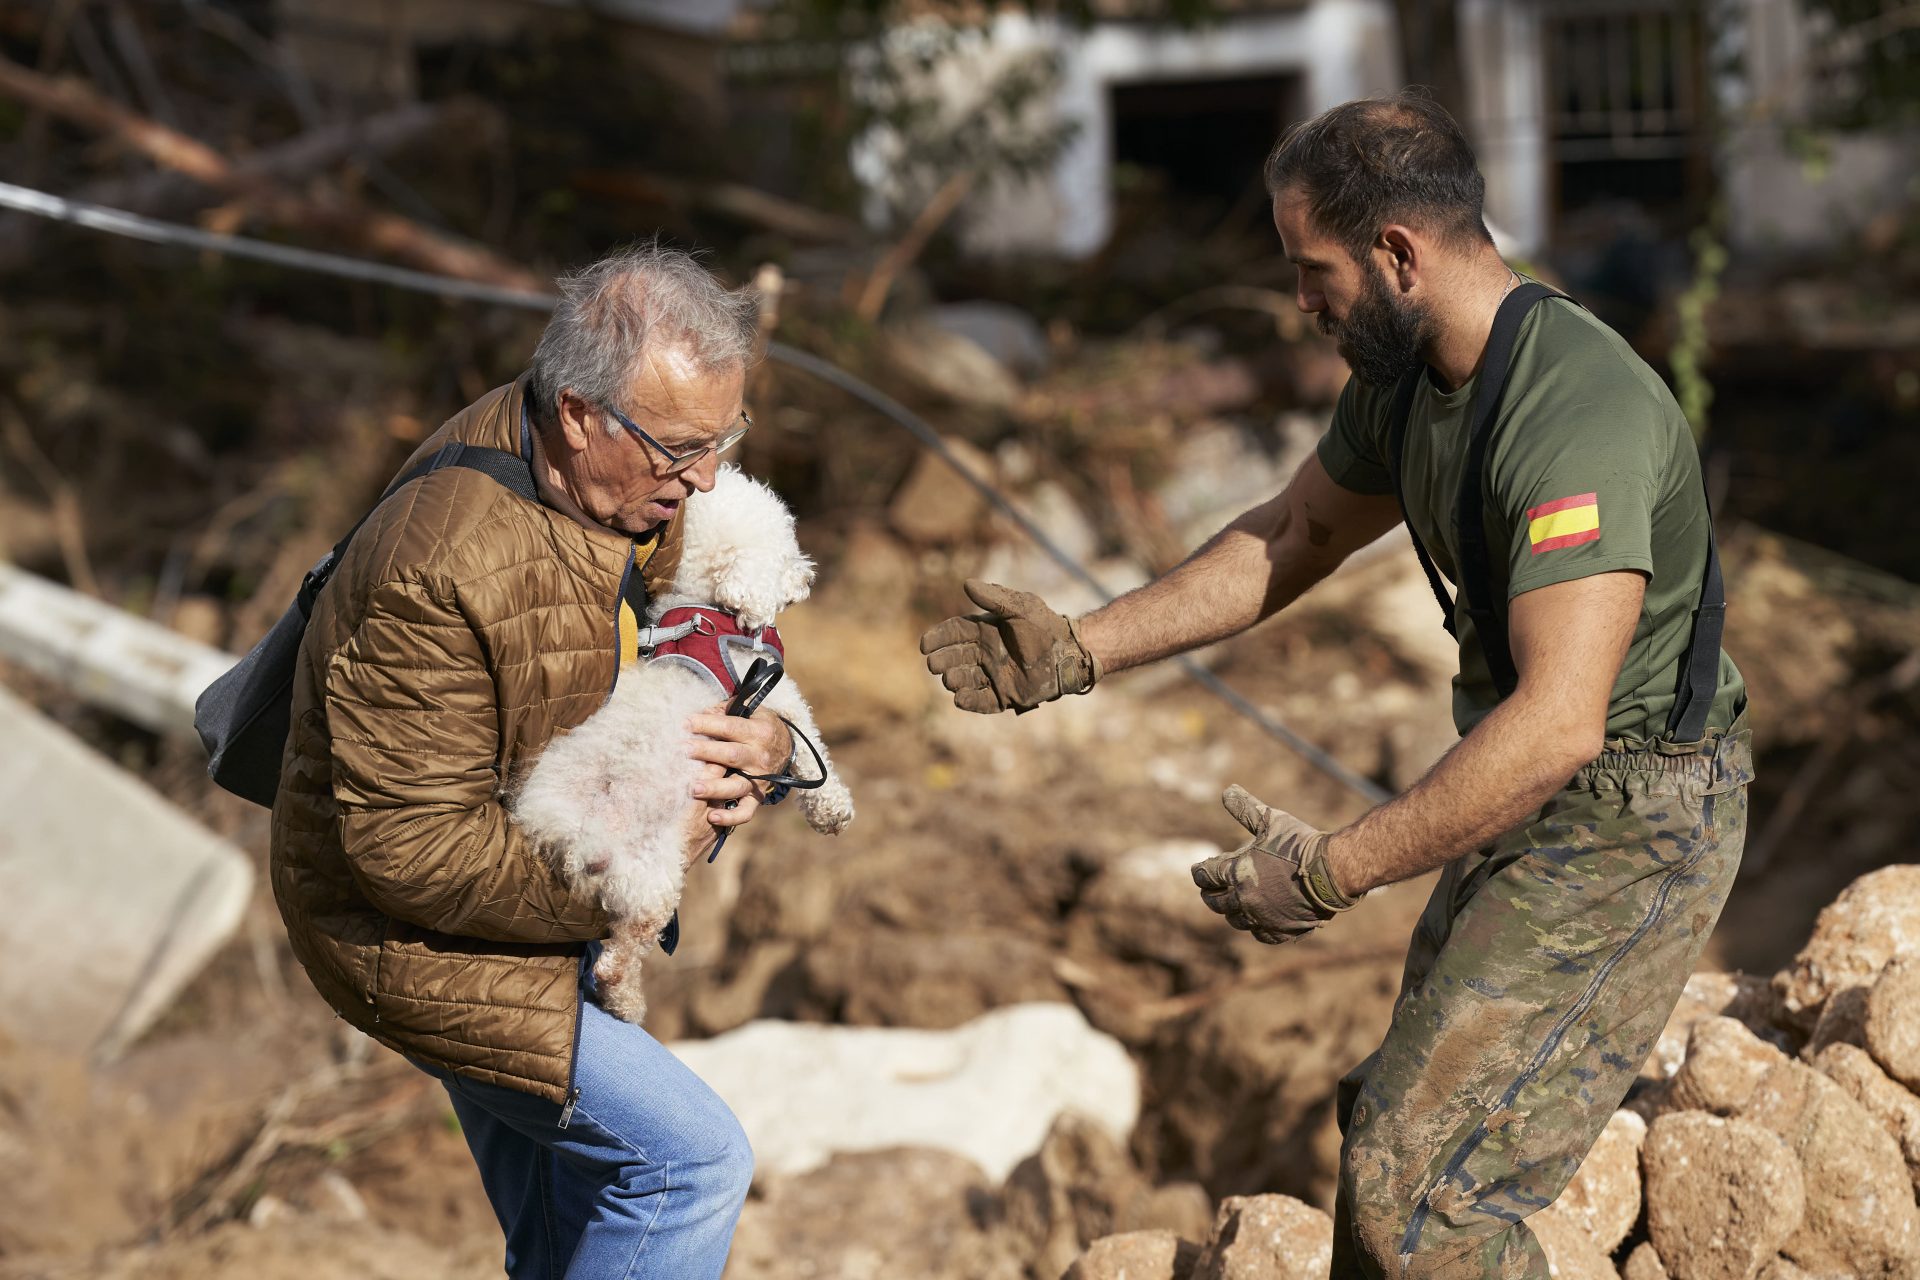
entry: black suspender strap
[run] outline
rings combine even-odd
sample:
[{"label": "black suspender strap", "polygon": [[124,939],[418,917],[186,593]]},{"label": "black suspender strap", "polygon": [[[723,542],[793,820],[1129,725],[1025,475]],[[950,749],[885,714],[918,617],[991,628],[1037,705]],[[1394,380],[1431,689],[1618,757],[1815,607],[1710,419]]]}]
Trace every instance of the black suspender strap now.
[{"label": "black suspender strap", "polygon": [[1414,529],[1401,480],[1401,464],[1405,437],[1414,399],[1426,374],[1426,366],[1421,364],[1404,376],[1397,386],[1388,427],[1388,451],[1389,469],[1405,527],[1436,599],[1441,606],[1445,629],[1457,639],[1454,599],[1431,556]]},{"label": "black suspender strap", "polygon": [[1713,525],[1710,503],[1707,507],[1707,564],[1689,648],[1682,667],[1682,678],[1668,724],[1668,740],[1681,743],[1697,742],[1705,738],[1708,716],[1717,692],[1726,607],[1724,582]]},{"label": "black suspender strap", "polygon": [[[1531,281],[1514,288],[1500,304],[1491,330],[1471,408],[1471,428],[1461,476],[1454,523],[1461,594],[1459,605],[1471,619],[1500,697],[1509,697],[1517,685],[1517,675],[1508,644],[1503,612],[1494,598],[1484,524],[1484,476],[1488,443],[1510,369],[1512,350],[1522,321],[1537,301],[1564,295]],[[1401,474],[1404,439],[1414,400],[1426,371],[1424,364],[1403,377],[1397,389],[1389,426],[1389,467],[1407,528],[1442,611],[1447,630],[1457,638],[1456,603],[1415,530],[1407,508]]]},{"label": "black suspender strap", "polygon": [[1537,302],[1561,295],[1541,284],[1526,281],[1511,291],[1499,307],[1490,334],[1472,404],[1472,428],[1461,473],[1455,520],[1456,544],[1458,548],[1462,607],[1472,620],[1494,681],[1502,698],[1510,696],[1519,681],[1509,645],[1504,616],[1504,600],[1495,601],[1484,520],[1486,456],[1493,427],[1510,371],[1512,351],[1523,319]]},{"label": "black suspender strap", "polygon": [[[1547,298],[1567,296],[1530,281],[1515,288],[1501,303],[1490,334],[1471,408],[1471,426],[1454,517],[1461,595],[1459,606],[1471,619],[1500,698],[1510,697],[1519,682],[1508,641],[1504,604],[1494,593],[1484,519],[1487,451],[1510,368],[1513,347],[1522,321],[1533,305]],[[1707,561],[1693,632],[1668,726],[1668,739],[1677,742],[1701,741],[1717,687],[1726,602],[1723,576],[1709,509]],[[1413,526],[1401,477],[1404,442],[1415,398],[1427,373],[1424,364],[1402,378],[1396,388],[1388,426],[1388,465],[1404,521],[1449,632],[1457,637],[1456,602]]]}]

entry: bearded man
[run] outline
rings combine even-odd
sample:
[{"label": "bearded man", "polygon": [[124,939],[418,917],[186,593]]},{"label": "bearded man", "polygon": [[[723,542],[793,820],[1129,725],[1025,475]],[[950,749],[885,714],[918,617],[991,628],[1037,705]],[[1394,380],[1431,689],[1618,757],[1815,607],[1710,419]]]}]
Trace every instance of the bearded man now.
[{"label": "bearded man", "polygon": [[1411,93],[1341,105],[1289,132],[1265,167],[1276,229],[1298,273],[1297,302],[1338,345],[1354,374],[1318,447],[1280,495],[1240,517],[1170,573],[1087,616],[1068,620],[1027,592],[968,582],[981,614],[945,621],[921,639],[930,667],[967,711],[1024,710],[1090,688],[1104,675],[1225,639],[1278,612],[1357,550],[1406,520],[1460,644],[1453,713],[1463,738],[1412,788],[1340,830],[1326,833],[1234,786],[1223,802],[1251,839],[1192,871],[1207,905],[1263,942],[1283,945],[1327,924],[1371,889],[1442,869],[1411,942],[1391,1025],[1380,1048],[1342,1080],[1336,1105],[1343,1136],[1333,1275],[1547,1278],[1549,1265],[1525,1219],[1557,1198],[1630,1086],[1696,962],[1739,867],[1751,767],[1742,677],[1719,648],[1722,587],[1693,438],[1669,390],[1621,338],[1570,301],[1523,280],[1501,259],[1483,222],[1484,181],[1459,126],[1427,96]]}]

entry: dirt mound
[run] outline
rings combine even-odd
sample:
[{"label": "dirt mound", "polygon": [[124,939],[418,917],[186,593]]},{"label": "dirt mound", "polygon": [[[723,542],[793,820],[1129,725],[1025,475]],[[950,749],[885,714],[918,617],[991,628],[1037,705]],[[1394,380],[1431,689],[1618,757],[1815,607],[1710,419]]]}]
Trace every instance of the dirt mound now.
[{"label": "dirt mound", "polygon": [[[1896,923],[1920,913],[1920,868],[1899,865],[1863,878],[1839,896],[1799,956],[1770,983],[1738,974],[1695,974],[1661,1041],[1685,1045],[1669,1069],[1658,1066],[1640,1082],[1558,1202],[1532,1219],[1558,1275],[1646,1280],[1752,1280],[1801,1274],[1902,1277],[1920,1274],[1920,1162],[1920,1104],[1899,1073],[1911,1069],[1915,940]],[[1121,1274],[1108,1259],[1140,1259],[1140,1274],[1157,1278],[1201,1276],[1221,1237],[1218,1225],[1212,1238],[1184,1237],[1185,1253],[1158,1238],[1095,1247],[1075,1264],[1086,1279]],[[1203,1083],[1261,1080],[1261,1071],[1206,1034],[1204,1013],[1184,1027],[1189,1063]],[[1247,1055],[1269,1065],[1286,1059],[1284,1018],[1261,1027],[1227,999],[1225,1021],[1260,1046]],[[1857,1042],[1815,1043],[1810,1034],[1830,1004],[1852,990],[1862,996]],[[1258,1101],[1220,1109],[1257,1133]],[[1321,1266],[1305,1262],[1317,1246],[1295,1243],[1285,1266]],[[1177,1101],[1163,1097],[1155,1109],[1163,1125],[1180,1113]],[[1287,1082],[1268,1067],[1268,1091],[1284,1095]],[[1253,1270],[1246,1275],[1308,1275],[1304,1270]],[[1296,1134],[1290,1146],[1312,1145]]]}]

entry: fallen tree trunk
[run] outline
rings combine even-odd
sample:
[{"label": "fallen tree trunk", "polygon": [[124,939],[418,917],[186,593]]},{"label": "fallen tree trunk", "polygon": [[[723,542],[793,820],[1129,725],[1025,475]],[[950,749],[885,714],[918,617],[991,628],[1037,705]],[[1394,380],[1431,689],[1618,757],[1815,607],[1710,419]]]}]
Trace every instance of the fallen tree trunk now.
[{"label": "fallen tree trunk", "polygon": [[117,105],[76,79],[49,77],[0,56],[0,92],[36,109],[112,138],[163,167],[233,199],[258,216],[283,226],[318,232],[429,271],[508,288],[536,291],[547,282],[482,246],[459,240],[400,215],[372,208],[339,192],[303,193],[287,188],[267,172],[252,172],[201,141]]}]

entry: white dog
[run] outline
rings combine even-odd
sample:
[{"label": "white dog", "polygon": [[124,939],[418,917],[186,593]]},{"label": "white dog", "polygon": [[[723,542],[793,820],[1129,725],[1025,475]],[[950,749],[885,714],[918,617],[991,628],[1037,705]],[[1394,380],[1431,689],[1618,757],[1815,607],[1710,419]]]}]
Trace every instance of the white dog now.
[{"label": "white dog", "polygon": [[[638,979],[639,960],[652,949],[681,899],[694,805],[690,791],[704,766],[684,753],[684,720],[727,699],[716,678],[692,658],[663,654],[624,667],[607,704],[574,730],[551,741],[511,801],[516,821],[573,884],[593,888],[615,923],[594,971],[604,1007],[627,1021],[641,1023],[646,1007]],[[808,595],[815,567],[798,546],[792,514],[771,490],[730,466],[720,468],[714,489],[685,503],[682,556],[669,591],[649,604],[647,623],[656,625],[668,611],[687,605],[732,614],[745,635],[723,637],[722,654],[737,682],[757,654],[753,637],[783,609]],[[797,747],[796,774],[825,779],[821,787],[800,791],[800,807],[812,828],[833,835],[854,818],[851,796],[829,763],[812,712],[790,678],[784,678],[762,704],[790,720],[821,752],[818,766],[804,744]],[[643,659],[663,637],[651,624],[641,636]]]}]

